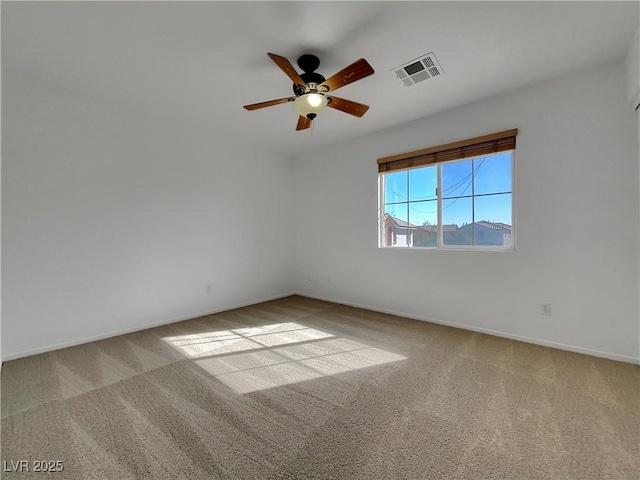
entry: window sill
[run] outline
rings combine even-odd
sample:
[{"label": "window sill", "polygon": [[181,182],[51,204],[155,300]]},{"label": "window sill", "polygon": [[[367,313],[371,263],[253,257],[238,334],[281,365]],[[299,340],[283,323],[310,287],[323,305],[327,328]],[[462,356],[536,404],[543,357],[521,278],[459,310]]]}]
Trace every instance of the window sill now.
[{"label": "window sill", "polygon": [[452,246],[430,247],[415,247],[393,246],[378,246],[378,250],[402,250],[409,251],[407,250],[430,251],[451,251],[474,252],[515,252],[517,248],[513,247],[504,248],[498,247],[456,247]]}]

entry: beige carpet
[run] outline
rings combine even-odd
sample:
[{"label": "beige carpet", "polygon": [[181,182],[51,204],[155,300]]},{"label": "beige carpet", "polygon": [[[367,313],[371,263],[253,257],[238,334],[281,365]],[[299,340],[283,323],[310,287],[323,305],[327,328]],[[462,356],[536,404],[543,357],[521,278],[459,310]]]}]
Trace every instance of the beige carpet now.
[{"label": "beige carpet", "polygon": [[[12,462],[28,459],[30,472],[3,474],[3,478],[104,479],[202,479],[225,478],[252,479],[359,479],[640,479],[639,367],[295,296],[5,363],[2,374],[2,468],[12,470]],[[47,475],[33,472],[34,460],[62,460],[65,470]]]}]

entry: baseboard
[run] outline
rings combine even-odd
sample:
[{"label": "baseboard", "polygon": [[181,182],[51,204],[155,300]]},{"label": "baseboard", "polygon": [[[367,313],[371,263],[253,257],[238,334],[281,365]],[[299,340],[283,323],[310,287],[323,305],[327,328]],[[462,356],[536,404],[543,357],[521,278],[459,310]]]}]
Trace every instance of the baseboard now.
[{"label": "baseboard", "polygon": [[76,339],[69,341],[14,353],[2,358],[2,362],[8,361],[61,349],[126,334],[183,321],[197,318],[203,316],[219,313],[230,310],[257,304],[290,296],[295,295],[294,291],[265,298],[250,301],[218,308],[214,310],[172,319],[142,325],[127,329],[123,329],[80,339]]},{"label": "baseboard", "polygon": [[599,351],[545,340],[517,335],[505,332],[452,322],[445,321],[377,307],[327,297],[319,296],[301,292],[295,292],[296,295],[339,304],[403,317],[427,322],[491,335],[521,341],[527,343],[559,349],[573,352],[627,363],[640,364],[640,358]]},{"label": "baseboard", "polygon": [[124,329],[89,337],[69,341],[10,354],[2,358],[3,362],[91,342],[174,323],[260,303],[296,295],[369,310],[413,319],[496,336],[548,347],[634,364],[640,364],[640,358],[633,357],[595,350],[512,334],[511,333],[440,320],[382,308],[333,298],[320,296],[302,292],[290,292],[273,296],[218,308],[214,310],[168,320],[141,325],[128,329]]}]

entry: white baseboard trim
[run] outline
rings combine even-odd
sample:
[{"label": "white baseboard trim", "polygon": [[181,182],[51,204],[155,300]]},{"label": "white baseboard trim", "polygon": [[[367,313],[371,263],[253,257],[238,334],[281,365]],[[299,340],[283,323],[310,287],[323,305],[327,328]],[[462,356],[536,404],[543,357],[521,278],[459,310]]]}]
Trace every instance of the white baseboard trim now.
[{"label": "white baseboard trim", "polygon": [[123,329],[106,333],[14,353],[2,358],[3,362],[91,342],[174,323],[260,303],[296,295],[369,310],[437,324],[496,336],[548,347],[634,364],[640,364],[640,358],[633,357],[595,350],[503,332],[454,322],[450,322],[382,308],[374,306],[361,304],[344,300],[310,294],[305,292],[290,292],[269,297],[221,307],[214,310],[142,325],[127,329]]},{"label": "white baseboard trim", "polygon": [[149,323],[134,327],[110,332],[97,335],[55,344],[10,354],[2,358],[2,362],[4,362],[38,354],[44,353],[91,342],[135,332],[192,319],[203,316],[215,314],[234,309],[257,304],[264,302],[295,295],[294,291],[265,298],[253,300],[237,304],[221,307],[214,310],[172,319]]},{"label": "white baseboard trim", "polygon": [[534,338],[522,336],[500,331],[473,326],[465,324],[440,320],[430,318],[368,305],[360,304],[343,300],[326,297],[296,291],[296,295],[339,304],[403,317],[421,321],[477,332],[524,342],[592,356],[606,358],[612,360],[635,364],[640,364],[640,358],[595,350]]}]

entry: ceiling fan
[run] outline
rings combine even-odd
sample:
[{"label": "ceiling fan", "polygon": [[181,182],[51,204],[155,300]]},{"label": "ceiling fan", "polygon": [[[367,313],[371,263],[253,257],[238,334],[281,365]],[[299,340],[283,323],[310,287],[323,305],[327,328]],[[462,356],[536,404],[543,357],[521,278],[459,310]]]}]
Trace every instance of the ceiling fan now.
[{"label": "ceiling fan", "polygon": [[361,118],[369,108],[369,106],[334,96],[332,92],[342,87],[373,74],[374,70],[365,59],[360,59],[335,74],[327,79],[315,71],[320,63],[318,57],[308,54],[302,55],[298,60],[298,66],[305,72],[300,75],[286,58],[268,52],[269,57],[276,63],[293,82],[294,96],[243,106],[249,111],[285,103],[293,102],[294,107],[300,116],[295,130],[309,129],[311,122],[327,106]]}]

